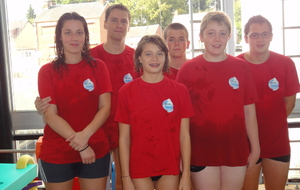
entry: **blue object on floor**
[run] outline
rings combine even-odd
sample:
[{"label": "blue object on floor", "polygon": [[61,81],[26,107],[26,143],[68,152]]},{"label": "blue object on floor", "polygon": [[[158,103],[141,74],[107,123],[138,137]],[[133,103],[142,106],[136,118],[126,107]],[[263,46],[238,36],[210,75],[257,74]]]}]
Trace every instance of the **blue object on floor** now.
[{"label": "blue object on floor", "polygon": [[112,183],[112,190],[116,190],[116,179],[115,168],[115,164],[113,161],[111,164],[112,171],[111,175]]}]

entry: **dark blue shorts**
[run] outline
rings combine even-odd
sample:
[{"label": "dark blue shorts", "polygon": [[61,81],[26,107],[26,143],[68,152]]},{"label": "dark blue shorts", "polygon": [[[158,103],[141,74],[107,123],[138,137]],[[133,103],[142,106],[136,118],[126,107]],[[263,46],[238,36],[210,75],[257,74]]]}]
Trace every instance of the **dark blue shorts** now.
[{"label": "dark blue shorts", "polygon": [[38,178],[44,181],[44,182],[55,183],[65,182],[70,180],[76,177],[89,179],[100,178],[105,177],[109,175],[110,161],[110,153],[108,153],[108,154],[101,158],[97,159],[94,163],[90,164],[84,164],[81,162],[72,163],[68,164],[54,164],[45,162],[39,158],[38,163]]},{"label": "dark blue shorts", "polygon": [[[276,161],[285,162],[290,162],[290,153],[289,155],[277,157],[269,158],[267,159],[271,159]],[[259,158],[256,164],[258,164],[262,162],[262,158]]]}]

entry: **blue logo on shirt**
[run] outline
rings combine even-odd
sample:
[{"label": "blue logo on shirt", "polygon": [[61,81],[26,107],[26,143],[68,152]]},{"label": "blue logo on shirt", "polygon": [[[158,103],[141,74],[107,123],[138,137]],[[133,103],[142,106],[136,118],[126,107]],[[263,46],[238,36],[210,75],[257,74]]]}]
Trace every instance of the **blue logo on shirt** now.
[{"label": "blue logo on shirt", "polygon": [[166,99],[168,100],[163,101],[162,105],[165,110],[169,113],[173,112],[173,107],[174,109],[172,101],[170,99]]},{"label": "blue logo on shirt", "polygon": [[277,79],[275,78],[274,78],[270,80],[268,84],[269,88],[270,88],[274,91],[278,90],[279,88],[279,83]]},{"label": "blue logo on shirt", "polygon": [[133,79],[132,75],[129,73],[125,75],[124,75],[123,79],[124,83],[127,83],[132,81]]},{"label": "blue logo on shirt", "polygon": [[83,83],[83,87],[89,91],[93,91],[94,89],[94,84],[90,79],[86,79]]},{"label": "blue logo on shirt", "polygon": [[239,87],[239,82],[236,77],[233,77],[228,80],[230,81],[228,81],[230,86],[234,89],[238,89]]}]

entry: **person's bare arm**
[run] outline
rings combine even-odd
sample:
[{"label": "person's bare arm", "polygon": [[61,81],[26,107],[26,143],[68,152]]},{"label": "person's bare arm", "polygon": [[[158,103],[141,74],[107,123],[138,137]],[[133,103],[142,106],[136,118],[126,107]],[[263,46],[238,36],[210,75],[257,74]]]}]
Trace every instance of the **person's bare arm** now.
[{"label": "person's bare arm", "polygon": [[286,97],[284,99],[286,107],[287,117],[290,115],[293,110],[295,106],[296,98],[296,94],[288,97]]},{"label": "person's bare arm", "polygon": [[182,175],[180,179],[179,190],[190,190],[191,188],[190,168],[191,150],[190,134],[189,127],[189,118],[183,118],[182,120],[181,118],[180,137],[180,147],[181,151],[182,169]]},{"label": "person's bare arm", "polygon": [[130,125],[128,124],[119,123],[119,132],[120,130],[119,137],[119,150],[120,160],[122,181],[123,185],[123,189],[127,189],[134,190],[134,186],[130,176],[129,168],[130,158]]},{"label": "person's bare arm", "polygon": [[255,165],[259,158],[260,154],[260,149],[258,132],[258,128],[257,121],[256,117],[255,104],[249,104],[251,105],[246,105],[244,106],[245,118],[246,128],[247,134],[250,144],[251,151],[249,156],[248,159],[248,166],[247,168],[248,170]]}]

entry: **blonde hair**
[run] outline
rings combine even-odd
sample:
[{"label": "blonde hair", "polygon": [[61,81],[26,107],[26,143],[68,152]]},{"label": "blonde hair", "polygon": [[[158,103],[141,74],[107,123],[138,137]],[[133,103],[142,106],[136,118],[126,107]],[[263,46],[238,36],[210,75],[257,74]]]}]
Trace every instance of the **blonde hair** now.
[{"label": "blonde hair", "polygon": [[201,22],[200,31],[200,35],[203,35],[203,33],[206,28],[210,23],[215,22],[219,25],[224,25],[228,28],[229,32],[230,35],[231,33],[231,21],[227,14],[223,13],[225,12],[217,11],[211,11],[213,12],[208,12],[203,18]]}]

